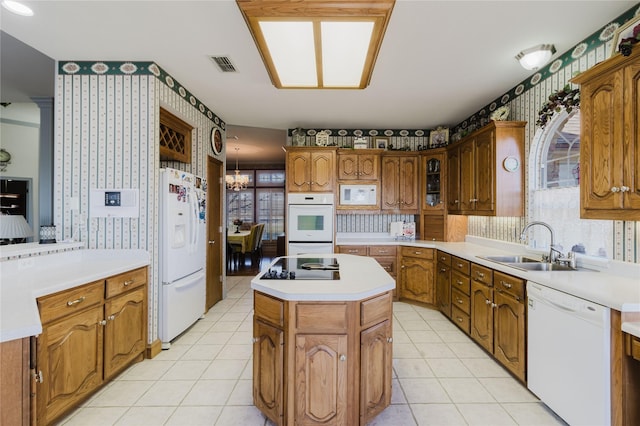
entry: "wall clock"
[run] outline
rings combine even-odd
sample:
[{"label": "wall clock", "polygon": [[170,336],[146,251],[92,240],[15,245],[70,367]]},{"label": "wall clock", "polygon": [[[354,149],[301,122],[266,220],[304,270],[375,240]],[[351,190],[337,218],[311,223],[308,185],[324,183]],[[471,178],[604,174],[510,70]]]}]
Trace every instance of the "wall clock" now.
[{"label": "wall clock", "polygon": [[520,164],[518,159],[517,158],[512,156],[509,156],[504,159],[503,164],[504,169],[510,172],[514,172],[514,171],[518,170]]},{"label": "wall clock", "polygon": [[218,128],[214,126],[211,131],[210,136],[210,145],[215,154],[217,155],[221,154],[223,147],[223,143],[220,131]]}]

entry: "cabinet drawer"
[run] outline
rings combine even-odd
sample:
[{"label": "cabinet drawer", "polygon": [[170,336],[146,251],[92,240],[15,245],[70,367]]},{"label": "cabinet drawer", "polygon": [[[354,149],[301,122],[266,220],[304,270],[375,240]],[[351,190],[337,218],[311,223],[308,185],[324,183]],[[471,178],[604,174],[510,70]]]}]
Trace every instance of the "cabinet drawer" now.
[{"label": "cabinet drawer", "polygon": [[396,276],[396,258],[394,257],[374,257],[374,258],[380,265],[385,271],[394,277]]},{"label": "cabinet drawer", "polygon": [[493,285],[493,270],[489,268],[476,264],[471,264],[471,280],[482,283],[490,287]]},{"label": "cabinet drawer", "polygon": [[455,270],[451,270],[451,289],[457,289],[464,294],[468,296],[470,295],[470,277],[466,276]]},{"label": "cabinet drawer", "polygon": [[640,362],[640,338],[634,336],[626,333],[627,341],[627,346],[626,344],[627,351],[627,355]]},{"label": "cabinet drawer", "polygon": [[415,257],[423,259],[430,260],[434,258],[434,249],[428,249],[417,247],[406,247],[402,246],[401,249],[401,255],[404,257]]},{"label": "cabinet drawer", "polygon": [[494,287],[496,291],[503,292],[509,294],[513,296],[518,300],[524,300],[525,287],[524,280],[496,271],[494,271],[494,275],[493,279]]},{"label": "cabinet drawer", "polygon": [[259,292],[254,291],[254,316],[267,322],[284,328],[284,301],[271,297]]},{"label": "cabinet drawer", "polygon": [[360,306],[360,323],[363,328],[371,326],[383,321],[391,318],[392,312],[392,296],[390,291],[382,295],[363,301]]},{"label": "cabinet drawer", "polygon": [[111,277],[106,280],[106,298],[112,297],[130,290],[131,289],[143,285],[147,282],[147,267],[137,269]]},{"label": "cabinet drawer", "polygon": [[470,332],[470,316],[462,311],[456,306],[452,306],[452,321],[466,333],[469,334]]},{"label": "cabinet drawer", "polygon": [[396,256],[397,251],[396,250],[396,246],[369,246],[369,255],[373,257],[378,256]]},{"label": "cabinet drawer", "polygon": [[349,246],[338,246],[338,252],[344,254],[350,254],[355,255],[366,256],[367,254],[367,247],[365,246],[347,245]]},{"label": "cabinet drawer", "polygon": [[437,258],[438,262],[449,266],[451,265],[452,257],[450,254],[441,251],[437,251]]},{"label": "cabinet drawer", "polygon": [[335,332],[347,332],[348,328],[348,307],[347,303],[305,303],[301,302],[296,304],[295,313],[295,326],[298,332],[318,332],[322,333]]},{"label": "cabinet drawer", "polygon": [[451,299],[452,306],[456,306],[466,314],[470,314],[470,297],[461,292],[455,288],[452,288]]},{"label": "cabinet drawer", "polygon": [[82,286],[39,298],[37,301],[42,323],[48,323],[59,318],[78,312],[93,305],[99,304],[103,301],[104,293],[104,281],[101,280]]},{"label": "cabinet drawer", "polygon": [[470,273],[470,262],[466,260],[453,256],[451,258],[451,265],[453,269],[458,271],[465,275],[469,275]]}]

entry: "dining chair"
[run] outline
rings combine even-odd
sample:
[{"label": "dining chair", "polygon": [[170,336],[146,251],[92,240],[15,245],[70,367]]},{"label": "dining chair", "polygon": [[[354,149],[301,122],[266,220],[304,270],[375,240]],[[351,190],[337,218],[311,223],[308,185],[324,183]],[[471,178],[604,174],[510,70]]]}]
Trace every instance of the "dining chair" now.
[{"label": "dining chair", "polygon": [[238,257],[241,259],[242,265],[244,265],[246,254],[249,253],[252,259],[252,266],[253,264],[253,253],[254,241],[256,241],[257,234],[259,231],[259,225],[253,225],[250,230],[249,237],[248,235],[246,247],[243,253],[241,245],[232,245],[234,260],[236,255]]}]

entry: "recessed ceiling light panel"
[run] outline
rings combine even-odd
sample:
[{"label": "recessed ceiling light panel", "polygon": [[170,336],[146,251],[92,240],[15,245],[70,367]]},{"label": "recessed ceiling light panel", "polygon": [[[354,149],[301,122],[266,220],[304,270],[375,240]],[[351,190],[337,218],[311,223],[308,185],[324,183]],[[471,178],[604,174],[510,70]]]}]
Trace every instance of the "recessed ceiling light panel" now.
[{"label": "recessed ceiling light panel", "polygon": [[266,0],[236,0],[261,55],[273,84],[278,88],[363,89],[368,86],[387,25],[396,0],[360,1],[316,0],[296,1]]}]

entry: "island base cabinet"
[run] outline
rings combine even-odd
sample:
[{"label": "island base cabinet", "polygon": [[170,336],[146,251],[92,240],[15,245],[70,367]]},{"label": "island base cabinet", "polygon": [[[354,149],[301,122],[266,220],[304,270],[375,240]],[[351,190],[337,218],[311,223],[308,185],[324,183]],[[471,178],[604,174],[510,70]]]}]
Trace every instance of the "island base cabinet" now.
[{"label": "island base cabinet", "polygon": [[387,291],[363,300],[345,301],[285,301],[254,290],[253,353],[253,404],[276,425],[333,425],[338,426],[365,425],[391,404],[392,352],[392,291]]},{"label": "island base cabinet", "polygon": [[254,320],[253,372],[253,394],[254,404],[259,409],[272,421],[276,424],[283,424],[283,357],[284,331],[258,320]]},{"label": "island base cabinet", "polygon": [[389,321],[385,321],[366,330],[361,333],[361,372],[361,398],[360,403],[361,415],[360,424],[365,425],[386,408],[391,402],[392,357],[391,328]]},{"label": "island base cabinet", "polygon": [[86,397],[103,382],[102,366],[103,362],[103,306],[96,306],[52,324],[43,326],[43,332],[37,340],[37,352],[38,366],[42,380],[37,391],[37,424],[41,425],[50,424],[64,413]]},{"label": "island base cabinet", "polygon": [[348,343],[347,335],[296,335],[295,352],[295,425],[347,425],[347,377],[348,365],[347,361]]}]

